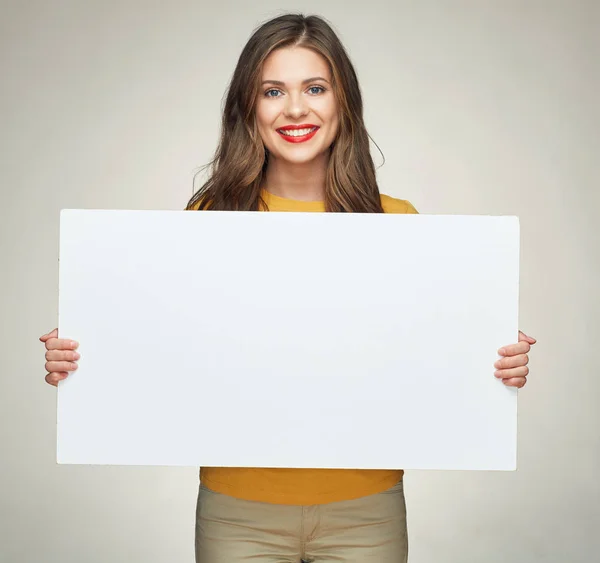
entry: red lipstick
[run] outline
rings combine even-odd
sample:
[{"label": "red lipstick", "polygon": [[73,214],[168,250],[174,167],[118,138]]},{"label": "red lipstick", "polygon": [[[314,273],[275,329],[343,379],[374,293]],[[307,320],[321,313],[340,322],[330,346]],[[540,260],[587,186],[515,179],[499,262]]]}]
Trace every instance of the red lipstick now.
[{"label": "red lipstick", "polygon": [[[298,125],[287,125],[277,129],[277,131],[282,138],[288,142],[295,143],[299,143],[307,141],[311,139],[316,133],[319,129],[319,127],[315,125],[311,124],[300,124]],[[293,131],[300,130],[303,129],[311,129],[311,131],[306,134],[302,135],[294,135],[294,136],[281,132],[284,131]]]}]

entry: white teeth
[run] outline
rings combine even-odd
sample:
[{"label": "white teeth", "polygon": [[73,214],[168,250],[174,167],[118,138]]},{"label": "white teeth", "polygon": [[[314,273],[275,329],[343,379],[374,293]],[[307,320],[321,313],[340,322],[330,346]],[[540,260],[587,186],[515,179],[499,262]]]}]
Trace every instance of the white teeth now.
[{"label": "white teeth", "polygon": [[313,128],[308,128],[297,130],[279,130],[280,133],[290,136],[295,136],[293,137],[305,135],[315,130],[317,128],[315,127]]}]

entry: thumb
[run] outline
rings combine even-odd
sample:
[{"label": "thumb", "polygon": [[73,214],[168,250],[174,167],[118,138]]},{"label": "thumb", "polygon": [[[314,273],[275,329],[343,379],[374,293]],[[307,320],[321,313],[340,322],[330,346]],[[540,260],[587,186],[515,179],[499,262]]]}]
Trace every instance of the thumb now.
[{"label": "thumb", "polygon": [[527,335],[521,331],[519,331],[519,341],[526,341],[531,345],[535,344],[537,342],[535,338],[532,337]]},{"label": "thumb", "polygon": [[45,342],[51,338],[57,338],[58,336],[58,330],[56,327],[54,330],[49,333],[42,335],[39,339],[40,341],[45,343]]}]

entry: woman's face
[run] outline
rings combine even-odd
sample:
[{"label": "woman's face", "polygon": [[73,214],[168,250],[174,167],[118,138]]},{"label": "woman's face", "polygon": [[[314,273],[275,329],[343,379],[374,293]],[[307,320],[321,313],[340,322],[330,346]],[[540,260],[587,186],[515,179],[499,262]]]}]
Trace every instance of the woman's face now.
[{"label": "woman's face", "polygon": [[[339,122],[338,113],[338,105],[332,89],[331,76],[327,62],[322,56],[312,50],[301,47],[278,49],[272,52],[264,62],[258,99],[256,106],[256,117],[259,133],[272,158],[281,159],[288,162],[300,164],[309,162],[327,152],[336,136]],[[282,129],[291,126],[296,129]],[[297,125],[301,125],[302,129],[298,130]]]}]

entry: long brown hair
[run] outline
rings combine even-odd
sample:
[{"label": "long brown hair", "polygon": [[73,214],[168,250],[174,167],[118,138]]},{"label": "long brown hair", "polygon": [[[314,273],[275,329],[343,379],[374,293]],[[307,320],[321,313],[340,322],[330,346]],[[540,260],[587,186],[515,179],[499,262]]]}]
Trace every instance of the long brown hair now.
[{"label": "long brown hair", "polygon": [[256,29],[242,51],[228,88],[222,118],[221,137],[213,159],[203,168],[210,167],[209,178],[190,200],[186,209],[236,210],[255,211],[267,208],[261,197],[261,184],[268,162],[269,156],[258,133],[254,108],[258,97],[263,63],[274,49],[292,46],[311,48],[327,60],[332,76],[332,85],[339,107],[339,129],[330,149],[331,153],[326,176],[325,209],[331,212],[383,212],[374,165],[369,148],[369,137],[363,120],[363,101],[355,70],[343,45],[329,24],[322,17],[297,14],[286,14],[267,21]]}]

